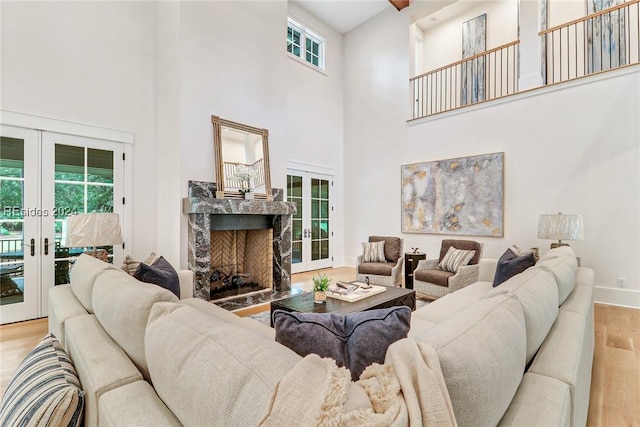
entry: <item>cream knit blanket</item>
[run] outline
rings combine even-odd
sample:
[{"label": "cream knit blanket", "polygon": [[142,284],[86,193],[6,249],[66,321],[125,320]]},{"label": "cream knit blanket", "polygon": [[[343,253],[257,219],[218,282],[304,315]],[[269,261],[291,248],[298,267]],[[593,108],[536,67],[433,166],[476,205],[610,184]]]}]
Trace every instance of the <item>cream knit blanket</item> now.
[{"label": "cream knit blanket", "polygon": [[436,353],[428,344],[416,342],[410,339],[402,339],[388,348],[384,365],[373,364],[364,371],[357,383],[366,391],[373,409],[361,409],[344,412],[350,383],[350,374],[347,369],[337,367],[332,359],[323,359],[313,354],[302,359],[279,383],[266,410],[260,425],[265,427],[296,426],[430,426],[456,426],[455,417]]}]

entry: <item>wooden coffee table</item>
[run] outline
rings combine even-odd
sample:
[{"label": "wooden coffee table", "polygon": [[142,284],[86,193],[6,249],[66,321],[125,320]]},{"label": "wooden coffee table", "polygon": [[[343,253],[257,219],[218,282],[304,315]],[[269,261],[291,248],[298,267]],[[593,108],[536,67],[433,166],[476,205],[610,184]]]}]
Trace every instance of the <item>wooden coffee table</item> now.
[{"label": "wooden coffee table", "polygon": [[313,292],[310,292],[271,302],[271,319],[270,323],[273,328],[273,314],[275,310],[282,310],[290,312],[315,313],[326,313],[347,314],[369,310],[386,308],[405,305],[409,307],[412,311],[415,310],[416,300],[415,290],[395,287],[388,287],[384,292],[353,302],[344,301],[328,297],[325,304],[316,304],[313,300]]}]

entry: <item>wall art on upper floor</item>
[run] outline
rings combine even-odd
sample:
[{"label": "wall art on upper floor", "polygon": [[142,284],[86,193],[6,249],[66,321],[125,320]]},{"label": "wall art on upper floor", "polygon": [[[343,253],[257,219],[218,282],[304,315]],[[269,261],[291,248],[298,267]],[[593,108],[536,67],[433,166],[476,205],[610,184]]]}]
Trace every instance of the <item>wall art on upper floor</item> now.
[{"label": "wall art on upper floor", "polygon": [[503,236],[504,152],[405,165],[401,166],[402,188],[401,216],[403,233],[421,233],[481,236]]},{"label": "wall art on upper floor", "polygon": [[[592,73],[622,66],[627,64],[626,51],[626,21],[627,23],[626,13],[624,7],[601,15],[587,22],[588,24],[586,28],[587,32],[588,72]],[[624,3],[624,0],[587,0],[587,14],[591,15]]]},{"label": "wall art on upper floor", "polygon": [[[485,99],[485,57],[481,56],[461,64],[461,105],[472,104],[481,101]],[[486,51],[486,21],[487,15],[484,14],[463,23],[462,34],[462,57],[463,59],[472,57]]]}]

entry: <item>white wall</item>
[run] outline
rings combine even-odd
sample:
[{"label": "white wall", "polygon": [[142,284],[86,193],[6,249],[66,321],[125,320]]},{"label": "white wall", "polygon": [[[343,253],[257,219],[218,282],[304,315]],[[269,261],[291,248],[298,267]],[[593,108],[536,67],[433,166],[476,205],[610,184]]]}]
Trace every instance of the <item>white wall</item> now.
[{"label": "white wall", "polygon": [[135,166],[133,172],[133,207],[133,242],[127,242],[126,252],[143,258],[156,248],[156,221],[157,199],[156,194],[155,63],[155,34],[156,4],[148,2],[3,2],[1,6],[1,84],[0,109],[133,132],[135,136],[133,155]]},{"label": "white wall", "polygon": [[[538,214],[555,212],[582,213],[585,223],[585,241],[570,243],[585,265],[595,269],[599,300],[640,307],[640,162],[640,72],[627,73],[617,77],[600,79],[592,83],[567,87],[557,86],[556,90],[512,98],[509,102],[495,103],[430,120],[407,124],[409,46],[406,18],[389,10],[344,36],[345,56],[351,58],[345,65],[345,193],[345,228],[350,231],[345,240],[345,250],[351,261],[360,253],[359,242],[372,234],[402,235],[405,240],[405,248],[418,246],[430,256],[437,256],[443,235],[401,234],[400,209],[400,169],[403,164],[503,151],[505,155],[505,183],[504,238],[473,238],[486,244],[484,256],[498,258],[512,243],[524,247],[539,246],[544,252],[551,242],[536,239]],[[618,291],[615,282],[617,277],[626,278],[628,292]]]},{"label": "white wall", "polygon": [[332,252],[335,265],[344,265],[343,189],[343,58],[342,35],[314,17],[296,3],[289,2],[289,13],[294,19],[325,38],[325,72],[321,73],[286,54],[287,94],[287,126],[286,159],[301,165],[335,171],[332,196],[335,209],[332,213],[331,224],[334,235]]},{"label": "white wall", "polygon": [[518,2],[514,0],[495,1],[482,3],[456,16],[424,30],[423,43],[423,62],[422,73],[442,67],[462,59],[462,31],[463,23],[486,13],[486,46],[487,50],[518,40]]}]

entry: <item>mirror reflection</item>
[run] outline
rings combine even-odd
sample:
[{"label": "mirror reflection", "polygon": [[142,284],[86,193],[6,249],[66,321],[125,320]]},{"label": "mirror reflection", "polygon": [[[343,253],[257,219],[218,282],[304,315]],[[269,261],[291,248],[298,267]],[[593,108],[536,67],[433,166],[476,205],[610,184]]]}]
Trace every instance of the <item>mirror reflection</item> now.
[{"label": "mirror reflection", "polygon": [[227,126],[222,126],[222,151],[225,186],[226,190],[244,192],[250,190],[259,193],[266,193],[265,187],[264,158],[262,135],[258,135],[243,131],[237,130]]},{"label": "mirror reflection", "polygon": [[272,200],[269,167],[268,136],[268,130],[254,127],[223,119],[217,116],[212,116],[214,139],[214,146],[216,165],[216,182],[218,186],[218,193],[215,197],[234,198],[256,198]]}]

